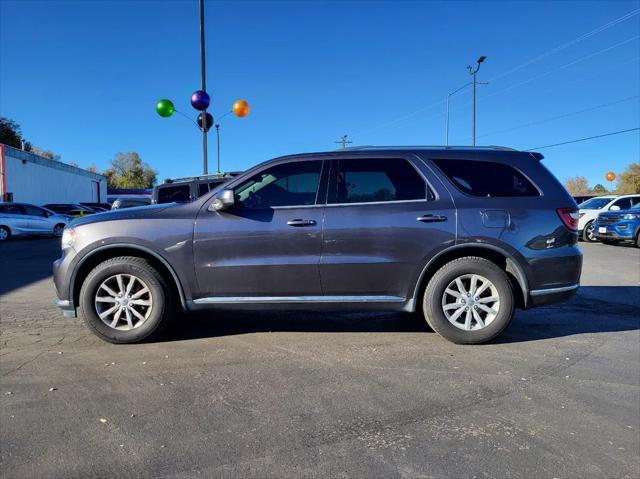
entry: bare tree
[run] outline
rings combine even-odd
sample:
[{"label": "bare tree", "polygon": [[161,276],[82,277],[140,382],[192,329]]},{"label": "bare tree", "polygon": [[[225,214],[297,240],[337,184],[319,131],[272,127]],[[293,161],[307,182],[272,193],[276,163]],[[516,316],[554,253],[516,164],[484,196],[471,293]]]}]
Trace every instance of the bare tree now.
[{"label": "bare tree", "polygon": [[576,196],[587,195],[591,193],[592,191],[588,183],[588,180],[583,176],[578,176],[574,177],[565,179],[565,186],[567,190],[571,195]]}]

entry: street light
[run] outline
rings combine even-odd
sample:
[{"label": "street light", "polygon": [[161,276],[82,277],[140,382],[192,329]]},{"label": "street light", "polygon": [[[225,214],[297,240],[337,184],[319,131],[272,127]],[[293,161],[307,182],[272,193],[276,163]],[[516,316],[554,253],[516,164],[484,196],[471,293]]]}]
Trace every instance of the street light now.
[{"label": "street light", "polygon": [[473,83],[473,99],[472,122],[472,145],[475,146],[476,142],[476,88],[477,86],[476,75],[480,68],[481,63],[482,63],[486,60],[486,56],[480,56],[477,61],[477,64],[475,69],[469,65],[467,68],[470,74],[473,78],[472,85]]}]

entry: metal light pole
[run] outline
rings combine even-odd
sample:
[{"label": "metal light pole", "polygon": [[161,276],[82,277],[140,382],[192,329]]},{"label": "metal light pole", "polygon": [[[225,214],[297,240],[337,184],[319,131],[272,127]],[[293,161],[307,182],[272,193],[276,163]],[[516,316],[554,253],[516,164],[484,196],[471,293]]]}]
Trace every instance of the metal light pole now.
[{"label": "metal light pole", "polygon": [[[200,43],[201,65],[201,90],[206,92],[206,76],[205,53],[205,36],[204,13],[204,0],[199,0],[200,22]],[[202,128],[203,140],[203,174],[208,175],[207,141],[207,132],[206,123],[204,128]],[[207,111],[206,108],[203,112],[203,118],[206,118]]]},{"label": "metal light pole", "polygon": [[219,129],[220,125],[215,123],[217,142],[217,173],[221,173],[220,164],[220,138]]},{"label": "metal light pole", "polygon": [[477,86],[476,75],[479,70],[481,64],[486,60],[486,56],[480,56],[477,61],[477,65],[474,70],[470,65],[467,67],[469,72],[473,78],[473,99],[472,122],[472,145],[475,146],[476,144],[476,92]]},{"label": "metal light pole", "polygon": [[338,144],[342,145],[342,149],[346,149],[346,145],[352,143],[352,141],[350,141],[346,138],[348,138],[348,135],[343,135],[340,140],[334,142],[337,144]]}]

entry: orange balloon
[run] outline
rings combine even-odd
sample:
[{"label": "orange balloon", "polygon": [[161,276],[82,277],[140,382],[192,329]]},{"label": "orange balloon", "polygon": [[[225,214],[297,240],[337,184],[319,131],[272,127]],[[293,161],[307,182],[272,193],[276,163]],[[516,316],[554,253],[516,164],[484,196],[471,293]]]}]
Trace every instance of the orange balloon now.
[{"label": "orange balloon", "polygon": [[607,172],[605,175],[605,179],[610,182],[615,180],[616,178],[616,174],[613,172]]},{"label": "orange balloon", "polygon": [[249,113],[250,108],[248,102],[244,100],[236,100],[233,104],[232,108],[232,112],[237,116],[241,118],[246,117]]}]

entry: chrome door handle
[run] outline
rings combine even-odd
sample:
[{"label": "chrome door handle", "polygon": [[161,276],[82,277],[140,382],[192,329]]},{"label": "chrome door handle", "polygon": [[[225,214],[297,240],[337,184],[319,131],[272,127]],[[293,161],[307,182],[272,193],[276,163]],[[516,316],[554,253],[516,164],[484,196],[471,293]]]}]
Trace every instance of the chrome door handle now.
[{"label": "chrome door handle", "polygon": [[418,221],[426,223],[441,222],[447,221],[447,217],[443,215],[436,215],[429,214],[418,217],[417,220]]},{"label": "chrome door handle", "polygon": [[314,220],[296,219],[291,220],[287,221],[287,225],[295,227],[301,227],[312,226],[316,225],[316,221]]}]

